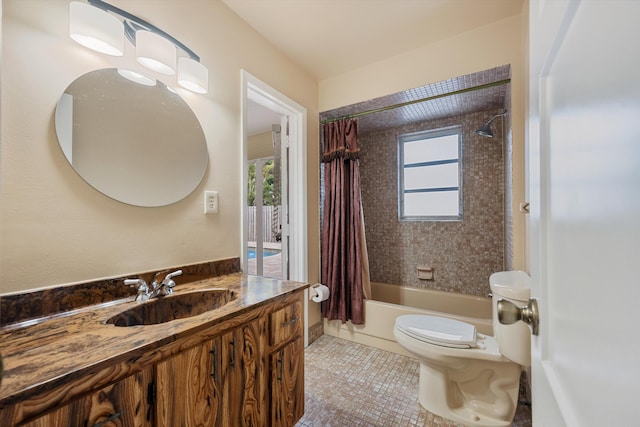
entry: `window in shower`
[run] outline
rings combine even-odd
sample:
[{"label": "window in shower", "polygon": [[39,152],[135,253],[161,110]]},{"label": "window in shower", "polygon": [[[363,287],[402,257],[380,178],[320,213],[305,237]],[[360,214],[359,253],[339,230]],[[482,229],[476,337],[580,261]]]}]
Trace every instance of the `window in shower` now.
[{"label": "window in shower", "polygon": [[399,152],[399,220],[440,221],[459,221],[462,217],[461,164],[461,151],[462,131],[460,126],[456,126],[401,135],[398,142]]}]

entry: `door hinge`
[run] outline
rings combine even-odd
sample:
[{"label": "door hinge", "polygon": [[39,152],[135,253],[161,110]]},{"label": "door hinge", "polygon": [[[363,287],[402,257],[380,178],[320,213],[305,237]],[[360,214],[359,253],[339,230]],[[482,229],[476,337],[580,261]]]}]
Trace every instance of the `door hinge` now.
[{"label": "door hinge", "polygon": [[282,146],[285,148],[289,148],[290,144],[290,137],[289,139],[290,131],[289,120],[287,116],[286,120],[284,132],[284,136],[282,139]]},{"label": "door hinge", "polygon": [[281,231],[281,239],[283,239],[286,237],[290,237],[290,228],[288,223],[282,223],[280,227]]}]

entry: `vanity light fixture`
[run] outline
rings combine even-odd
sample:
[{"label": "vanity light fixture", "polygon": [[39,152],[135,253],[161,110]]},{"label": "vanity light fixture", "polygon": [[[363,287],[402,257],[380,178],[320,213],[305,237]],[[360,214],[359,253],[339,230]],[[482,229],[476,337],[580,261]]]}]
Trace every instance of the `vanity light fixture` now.
[{"label": "vanity light fixture", "polygon": [[176,47],[172,42],[160,35],[154,32],[145,30],[139,30],[135,32],[136,46],[136,58],[139,63],[148,68],[157,72],[168,75],[174,75],[176,72],[176,58],[177,52]]},{"label": "vanity light fixture", "polygon": [[118,18],[104,10],[94,7],[87,3],[77,2],[70,2],[70,12],[69,32],[72,39],[81,45],[105,54],[115,56],[123,56],[124,52],[124,24]]},{"label": "vanity light fixture", "polygon": [[180,57],[178,61],[178,68],[179,72],[178,77],[178,81],[180,85],[191,91],[203,94],[208,92],[208,69],[199,62],[187,57]]},{"label": "vanity light fixture", "polygon": [[[200,63],[200,58],[194,52],[172,36],[144,20],[121,9],[111,5],[101,0],[87,0],[87,2],[73,1],[70,5],[70,34],[71,38],[84,46],[102,53],[122,56],[124,51],[124,36],[136,47],[136,58],[139,63],[156,72],[168,75],[173,75],[177,73],[178,84],[191,91],[202,94],[208,93],[208,69]],[[115,39],[121,39],[118,55],[118,43]],[[109,46],[106,50],[100,46]],[[87,39],[95,41],[87,43]]]}]

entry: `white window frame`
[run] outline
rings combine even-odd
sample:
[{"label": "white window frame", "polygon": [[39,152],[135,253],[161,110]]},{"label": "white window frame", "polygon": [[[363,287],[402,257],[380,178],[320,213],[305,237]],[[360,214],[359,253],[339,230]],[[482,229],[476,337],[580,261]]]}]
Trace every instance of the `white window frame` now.
[{"label": "white window frame", "polygon": [[[463,194],[462,135],[462,126],[457,125],[448,127],[422,131],[400,135],[398,138],[398,217],[399,221],[462,221],[463,217]],[[426,187],[417,191],[431,192],[440,191],[458,191],[458,215],[419,215],[409,216],[404,214],[404,197],[406,192],[415,192],[417,189],[409,190],[405,190],[404,175],[404,171],[406,167],[404,157],[404,144],[406,143],[424,140],[427,144],[429,139],[437,138],[452,135],[458,135],[458,158],[440,161],[426,162],[418,167],[424,167],[435,166],[448,163],[457,163],[458,167],[458,187]],[[415,163],[408,167],[416,167]]]}]

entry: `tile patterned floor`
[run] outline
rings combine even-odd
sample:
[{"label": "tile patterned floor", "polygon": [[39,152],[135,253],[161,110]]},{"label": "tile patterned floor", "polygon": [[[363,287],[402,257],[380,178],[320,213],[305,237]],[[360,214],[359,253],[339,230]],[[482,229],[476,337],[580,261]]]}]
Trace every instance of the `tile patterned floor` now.
[{"label": "tile patterned floor", "polygon": [[[356,426],[379,427],[413,426],[464,427],[423,410],[417,400],[419,364],[416,360],[372,347],[329,336],[323,335],[305,350],[305,414],[295,427],[347,427]],[[512,427],[531,427],[531,416],[529,407],[520,404]]]}]

